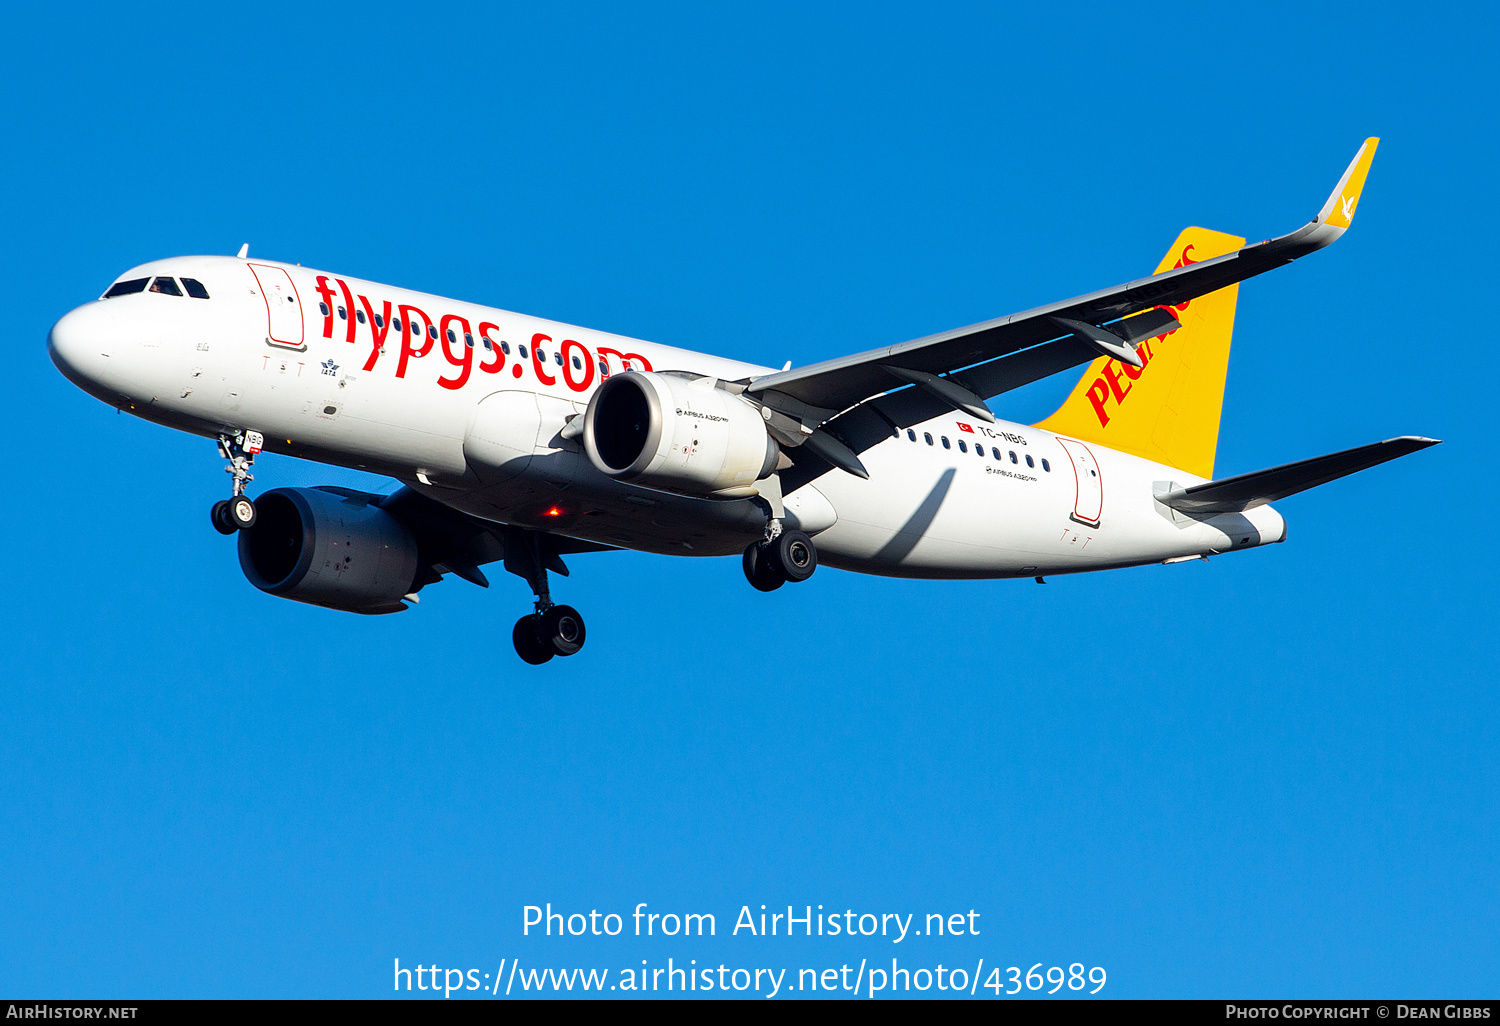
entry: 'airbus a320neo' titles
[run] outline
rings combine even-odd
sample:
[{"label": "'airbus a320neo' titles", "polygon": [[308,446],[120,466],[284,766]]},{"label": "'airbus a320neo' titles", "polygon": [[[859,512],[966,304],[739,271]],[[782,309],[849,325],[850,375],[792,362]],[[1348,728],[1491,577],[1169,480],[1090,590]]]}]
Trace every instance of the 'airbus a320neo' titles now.
[{"label": "'airbus a320neo' titles", "polygon": [[[551,599],[548,571],[566,575],[565,555],[618,548],[696,557],[742,553],[745,577],[762,592],[809,579],[819,563],[870,574],[927,578],[1024,578],[1198,558],[1284,540],[1284,519],[1267,503],[1435,443],[1405,436],[1262,471],[1214,480],[1214,456],[1239,282],[1327,246],[1348,229],[1378,141],[1366,140],[1316,219],[1293,233],[1257,244],[1203,228],[1184,229],[1152,276],[974,325],[795,369],[762,367],[246,255],[182,257],[141,264],[55,324],[48,339],[52,360],[77,386],[121,410],[217,441],[233,480],[231,496],[213,506],[212,525],[238,537],[239,562],[252,585],[273,595],[361,614],[399,612],[447,573],[487,587],[483,566],[498,561],[531,584],[536,608],[513,628],[516,651],[531,664],[577,653],[586,641],[583,617]],[[245,493],[255,455],[265,450],[391,476],[405,484],[388,496],[327,486]],[[1082,363],[1089,366],[1054,415],[1032,426],[996,420],[985,399]]]}]

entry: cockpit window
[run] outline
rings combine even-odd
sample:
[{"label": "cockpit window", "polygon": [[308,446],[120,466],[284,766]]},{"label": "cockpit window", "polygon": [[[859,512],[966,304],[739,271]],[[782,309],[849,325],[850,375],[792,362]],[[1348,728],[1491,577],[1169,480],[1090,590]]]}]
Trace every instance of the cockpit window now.
[{"label": "cockpit window", "polygon": [[149,280],[147,277],[116,282],[109,289],[102,298],[109,298],[137,293],[144,291]]},{"label": "cockpit window", "polygon": [[183,293],[173,278],[164,276],[157,276],[149,290],[153,292],[174,296],[181,297]]},{"label": "cockpit window", "polygon": [[205,299],[210,299],[208,291],[198,280],[189,278],[184,278],[180,280],[188,295],[194,298]]}]

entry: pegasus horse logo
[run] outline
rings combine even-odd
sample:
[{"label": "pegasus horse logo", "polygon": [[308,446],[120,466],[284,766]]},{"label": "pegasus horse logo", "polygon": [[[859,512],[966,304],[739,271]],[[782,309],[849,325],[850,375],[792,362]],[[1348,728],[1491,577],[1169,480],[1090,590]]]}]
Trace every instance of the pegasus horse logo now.
[{"label": "pegasus horse logo", "polygon": [[1346,222],[1352,221],[1355,205],[1358,199],[1358,194],[1341,198],[1342,212],[1344,218]]}]

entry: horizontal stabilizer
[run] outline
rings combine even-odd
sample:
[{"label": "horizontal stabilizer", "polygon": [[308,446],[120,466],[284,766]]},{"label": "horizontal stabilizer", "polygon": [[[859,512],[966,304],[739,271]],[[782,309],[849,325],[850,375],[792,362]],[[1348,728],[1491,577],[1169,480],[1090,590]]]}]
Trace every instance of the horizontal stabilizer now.
[{"label": "horizontal stabilizer", "polygon": [[1186,513],[1234,513],[1248,510],[1437,444],[1439,440],[1415,436],[1403,436],[1339,452],[1173,491],[1157,497],[1163,504]]}]

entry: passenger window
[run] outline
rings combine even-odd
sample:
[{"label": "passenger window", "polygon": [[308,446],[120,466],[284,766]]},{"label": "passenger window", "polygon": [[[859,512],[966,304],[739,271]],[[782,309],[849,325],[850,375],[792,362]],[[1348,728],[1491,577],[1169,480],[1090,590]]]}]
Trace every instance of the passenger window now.
[{"label": "passenger window", "polygon": [[607,377],[609,373],[606,361],[604,359],[600,359],[598,364],[601,377]]},{"label": "passenger window", "polygon": [[347,312],[344,306],[339,306],[337,309],[338,315],[341,320],[347,320]]},{"label": "passenger window", "polygon": [[366,316],[363,310],[356,310],[356,318],[359,324],[366,324]]},{"label": "passenger window", "polygon": [[1049,463],[1047,459],[1043,458],[1041,461],[1041,464],[1044,471],[1050,473],[1050,467]]},{"label": "passenger window", "polygon": [[942,436],[941,439],[942,446],[946,449],[951,449],[950,441],[946,436]]},{"label": "passenger window", "polygon": [[964,453],[968,452],[966,443],[964,440],[959,440],[958,445],[959,451]]},{"label": "passenger window", "polygon": [[1025,458],[1026,459],[1026,463],[1029,468],[1034,468],[1035,464],[1032,456],[1028,454]]},{"label": "passenger window", "polygon": [[446,333],[447,339],[449,343],[456,343],[456,334],[454,330],[450,328]]},{"label": "passenger window", "polygon": [[582,369],[582,362],[580,358],[575,355],[572,359],[572,363],[576,371]]},{"label": "passenger window", "polygon": [[464,336],[466,347],[472,348],[474,344],[473,337],[470,332],[465,332]]},{"label": "passenger window", "polygon": [[528,355],[526,345],[518,345],[518,354],[521,359],[526,359]]},{"label": "passenger window", "polygon": [[193,298],[204,299],[210,299],[209,293],[199,280],[184,277],[181,281],[188,295]]},{"label": "passenger window", "polygon": [[991,451],[995,460],[1000,462],[1002,459],[1002,455],[998,448],[994,448],[992,447]]},{"label": "passenger window", "polygon": [[156,278],[151,286],[150,291],[157,293],[174,296],[181,297],[182,293],[175,280],[170,277],[160,276]]},{"label": "passenger window", "polygon": [[437,328],[433,325],[429,324],[427,328],[428,334],[431,339],[436,340],[438,336]]},{"label": "passenger window", "polygon": [[502,353],[509,355],[511,351],[508,341],[502,340],[500,346]]},{"label": "passenger window", "polygon": [[915,442],[916,440],[916,434],[914,430],[908,429],[906,433],[910,441]]},{"label": "passenger window", "polygon": [[326,303],[320,301],[319,306],[319,310],[322,315],[326,316],[330,313],[329,308]]},{"label": "passenger window", "polygon": [[927,444],[931,447],[934,443],[934,440],[932,434],[928,432],[924,432],[924,438]]},{"label": "passenger window", "polygon": [[985,454],[982,445],[976,444],[974,450],[976,455],[983,458]]},{"label": "passenger window", "polygon": [[483,347],[488,351],[493,351],[493,344],[491,339],[487,336],[481,336]]},{"label": "passenger window", "polygon": [[[400,317],[392,319],[391,326],[395,331],[399,332],[403,331],[403,326]],[[377,315],[377,326],[380,322],[380,317]]]},{"label": "passenger window", "polygon": [[375,326],[378,328],[384,328],[383,315],[377,313],[374,317]]},{"label": "passenger window", "polygon": [[1008,453],[1010,462],[1013,464],[1018,464],[1018,460],[1016,452],[1012,450]]},{"label": "passenger window", "polygon": [[139,293],[144,291],[150,278],[140,278],[117,282],[112,285],[102,298],[110,298],[130,294]]},{"label": "passenger window", "polygon": [[554,353],[553,356],[555,364],[559,366],[562,366],[564,362],[560,351]]}]

